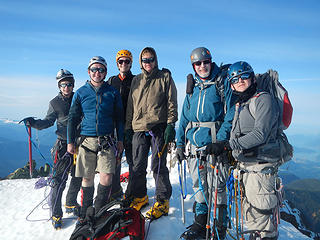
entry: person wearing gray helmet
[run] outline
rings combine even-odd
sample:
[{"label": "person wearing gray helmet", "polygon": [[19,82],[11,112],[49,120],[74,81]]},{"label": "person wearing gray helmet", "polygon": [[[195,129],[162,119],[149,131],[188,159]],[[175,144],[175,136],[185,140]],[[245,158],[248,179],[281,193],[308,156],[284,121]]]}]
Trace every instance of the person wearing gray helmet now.
[{"label": "person wearing gray helmet", "polygon": [[[220,239],[225,239],[228,220],[227,211],[226,183],[228,176],[229,161],[226,155],[214,156],[205,154],[200,149],[213,142],[228,140],[229,138],[234,112],[234,100],[231,89],[223,73],[222,68],[218,67],[212,60],[212,56],[209,50],[203,46],[192,50],[190,57],[195,76],[189,74],[187,84],[187,92],[182,109],[179,126],[177,133],[177,147],[176,156],[180,163],[188,157],[187,161],[191,174],[195,194],[194,211],[194,221],[180,237],[182,239],[199,239],[206,238],[206,225],[210,220],[209,216],[211,206],[212,192],[217,191],[217,201],[215,206],[218,214],[216,226]],[[217,177],[214,173],[213,164],[220,169]],[[216,229],[212,229],[215,239],[218,239],[216,234]]]},{"label": "person wearing gray helmet", "polygon": [[[124,125],[123,108],[120,94],[116,89],[104,81],[107,74],[107,64],[104,58],[100,56],[96,56],[91,59],[88,66],[88,72],[90,79],[81,87],[74,94],[68,118],[68,152],[73,154],[75,151],[76,131],[76,127],[81,121],[81,128],[80,132],[81,138],[76,165],[76,176],[82,177],[82,204],[78,224],[84,223],[87,209],[93,205],[94,185],[94,181],[95,173],[99,171],[100,179],[94,204],[95,211],[97,212],[108,202],[111,191],[112,178],[115,170],[117,154],[123,151],[123,131]],[[113,137],[115,128],[117,137],[117,143]]]},{"label": "person wearing gray helmet", "polygon": [[43,119],[34,119],[32,116],[25,119],[26,124],[36,129],[40,130],[52,127],[56,121],[57,128],[56,132],[57,138],[56,142],[51,151],[54,163],[53,170],[53,179],[51,200],[52,222],[55,229],[61,228],[62,224],[62,218],[63,214],[61,206],[61,199],[63,191],[66,185],[68,174],[63,174],[68,172],[71,167],[71,176],[72,176],[66,198],[66,212],[78,215],[80,207],[77,201],[77,195],[81,186],[81,178],[75,177],[74,175],[75,169],[73,164],[68,161],[63,161],[63,157],[67,151],[67,125],[69,110],[74,92],[73,91],[75,81],[72,73],[65,69],[62,69],[57,72],[56,78],[57,84],[60,91],[58,95],[50,101],[46,117]]}]

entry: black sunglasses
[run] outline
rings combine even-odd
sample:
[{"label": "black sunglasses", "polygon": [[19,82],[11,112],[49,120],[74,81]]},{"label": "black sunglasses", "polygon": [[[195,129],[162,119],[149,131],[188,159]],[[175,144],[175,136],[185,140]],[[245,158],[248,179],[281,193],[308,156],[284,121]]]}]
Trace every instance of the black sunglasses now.
[{"label": "black sunglasses", "polygon": [[194,62],[194,65],[199,66],[203,63],[204,65],[209,64],[212,62],[209,60],[203,60],[205,61],[200,61]]},{"label": "black sunglasses", "polygon": [[125,60],[118,60],[118,62],[120,65],[124,63],[127,64],[129,64],[131,61],[127,59]]},{"label": "black sunglasses", "polygon": [[59,86],[63,88],[67,87],[71,87],[75,86],[71,83],[61,83]]},{"label": "black sunglasses", "polygon": [[105,73],[106,71],[106,69],[104,68],[100,68],[92,67],[94,68],[90,68],[90,71],[94,73],[96,73],[98,71],[100,73]]},{"label": "black sunglasses", "polygon": [[145,63],[150,63],[154,62],[155,58],[154,60],[154,57],[150,57],[152,58],[142,58],[142,62]]}]

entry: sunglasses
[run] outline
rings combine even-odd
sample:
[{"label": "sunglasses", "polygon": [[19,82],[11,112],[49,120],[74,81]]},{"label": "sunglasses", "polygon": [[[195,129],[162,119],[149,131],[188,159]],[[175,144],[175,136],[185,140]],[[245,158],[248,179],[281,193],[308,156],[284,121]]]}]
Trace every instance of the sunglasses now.
[{"label": "sunglasses", "polygon": [[209,64],[212,62],[209,60],[203,60],[205,61],[200,61],[194,62],[194,65],[199,66],[203,63],[205,65]]},{"label": "sunglasses", "polygon": [[59,86],[63,88],[67,87],[71,87],[75,86],[71,83],[63,83],[59,85]]},{"label": "sunglasses", "polygon": [[94,68],[90,68],[90,71],[94,73],[96,73],[98,71],[100,73],[105,73],[106,71],[106,69],[104,68],[100,68],[92,67]]},{"label": "sunglasses", "polygon": [[240,78],[243,80],[246,80],[250,78],[251,76],[251,74],[249,73],[245,73],[239,76],[237,76],[229,80],[231,84],[235,84],[238,83]]},{"label": "sunglasses", "polygon": [[145,63],[150,63],[154,62],[155,58],[154,60],[154,57],[150,57],[152,58],[142,58],[142,62]]},{"label": "sunglasses", "polygon": [[132,61],[129,60],[127,59],[125,60],[119,60],[118,62],[121,66],[123,63],[128,64]]}]

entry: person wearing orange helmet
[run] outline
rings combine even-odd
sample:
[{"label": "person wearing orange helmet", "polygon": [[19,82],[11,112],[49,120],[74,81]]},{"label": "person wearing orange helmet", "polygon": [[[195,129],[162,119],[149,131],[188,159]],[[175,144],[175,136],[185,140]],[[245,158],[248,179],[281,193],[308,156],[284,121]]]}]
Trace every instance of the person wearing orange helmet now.
[{"label": "person wearing orange helmet", "polygon": [[[124,49],[117,52],[116,57],[116,63],[119,70],[119,75],[112,76],[108,79],[108,83],[112,86],[116,88],[120,93],[122,100],[124,112],[124,117],[126,112],[127,106],[127,102],[132,80],[135,75],[132,74],[131,69],[133,60],[132,53],[128,50]],[[111,199],[119,199],[122,197],[123,193],[120,182],[121,167],[121,163],[120,161],[116,168],[115,174],[113,179],[112,186]],[[129,180],[130,178],[130,173],[132,169],[132,138],[124,136],[124,148],[125,152],[126,160],[129,166]],[[129,182],[130,185],[130,179]]]}]

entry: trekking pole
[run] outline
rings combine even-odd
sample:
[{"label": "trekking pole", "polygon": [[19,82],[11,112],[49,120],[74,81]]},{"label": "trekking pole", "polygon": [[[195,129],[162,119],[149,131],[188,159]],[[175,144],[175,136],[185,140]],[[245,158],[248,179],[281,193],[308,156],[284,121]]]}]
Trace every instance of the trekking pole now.
[{"label": "trekking pole", "polygon": [[[215,161],[215,178],[216,176],[215,183],[215,192],[214,209],[214,218],[212,230],[213,231],[212,234],[214,240],[214,238],[216,229],[217,221],[216,213],[217,207],[217,203],[218,187],[218,183],[219,167],[219,163],[216,157],[214,155],[213,158]],[[214,167],[212,164],[211,166],[213,169],[214,171]],[[213,184],[213,177],[212,175],[212,181],[211,181]],[[209,207],[210,211],[211,209],[211,204]],[[209,232],[207,228],[207,233]],[[212,194],[212,190],[211,191],[211,196]],[[212,189],[213,186],[210,188]],[[210,200],[212,201],[211,198]],[[208,237],[207,239],[209,239]]]},{"label": "trekking pole", "polygon": [[32,163],[32,149],[31,134],[31,126],[28,126],[28,137],[29,153],[29,166],[30,178],[32,178],[32,166],[33,168]]},{"label": "trekking pole", "polygon": [[179,179],[181,190],[181,201],[182,221],[184,225],[185,223],[185,215],[184,204],[184,200],[186,197],[186,192],[185,185],[186,187],[185,177],[186,175],[184,170],[183,172],[183,168],[185,171],[185,166],[184,169],[182,163],[178,163]]}]

